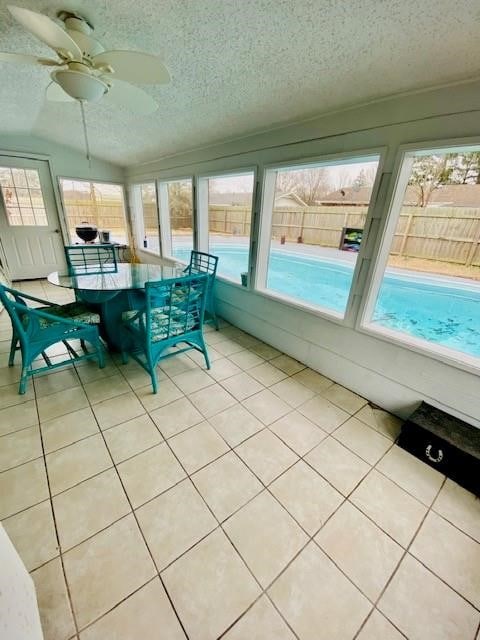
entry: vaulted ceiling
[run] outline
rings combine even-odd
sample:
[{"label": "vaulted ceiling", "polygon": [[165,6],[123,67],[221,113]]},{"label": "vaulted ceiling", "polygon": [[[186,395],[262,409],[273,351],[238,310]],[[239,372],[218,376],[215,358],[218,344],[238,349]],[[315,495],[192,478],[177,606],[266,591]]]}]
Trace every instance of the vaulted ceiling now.
[{"label": "vaulted ceiling", "polygon": [[[126,109],[100,103],[88,105],[87,114],[92,154],[123,166],[238,137],[383,96],[480,74],[480,4],[475,0],[258,0],[0,0],[0,50],[45,55],[51,52],[16,23],[5,7],[13,2],[54,18],[60,9],[77,10],[95,26],[94,36],[108,49],[138,49],[162,56],[172,76],[170,85],[143,88],[159,101],[159,111],[147,116],[134,115]],[[0,69],[0,133],[28,133],[83,150],[83,142],[79,106],[75,104],[45,102],[44,93],[49,80],[47,68],[1,64]]]}]

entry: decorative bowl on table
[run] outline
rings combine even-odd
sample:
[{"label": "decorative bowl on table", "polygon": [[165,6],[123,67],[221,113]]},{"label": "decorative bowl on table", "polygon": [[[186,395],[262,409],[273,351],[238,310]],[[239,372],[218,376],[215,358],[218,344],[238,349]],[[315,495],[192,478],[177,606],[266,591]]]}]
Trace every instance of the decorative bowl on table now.
[{"label": "decorative bowl on table", "polygon": [[86,243],[93,242],[96,238],[98,234],[98,228],[93,224],[85,221],[78,225],[75,229],[77,236]]}]

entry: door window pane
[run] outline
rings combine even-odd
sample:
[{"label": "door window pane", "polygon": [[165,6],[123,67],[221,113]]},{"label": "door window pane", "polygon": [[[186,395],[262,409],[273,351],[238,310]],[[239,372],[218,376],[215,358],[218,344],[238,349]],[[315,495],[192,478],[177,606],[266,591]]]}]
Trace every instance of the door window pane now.
[{"label": "door window pane", "polygon": [[267,171],[265,185],[266,197],[264,206],[270,210],[262,212],[262,218],[271,219],[271,224],[261,233],[270,236],[262,241],[263,252],[269,255],[260,255],[259,264],[264,266],[259,271],[257,279],[258,286],[276,295],[306,304],[343,317],[347,304],[357,257],[363,238],[363,229],[367,215],[379,160],[377,155],[328,164],[306,165],[298,167],[272,169]]},{"label": "door window pane", "polygon": [[435,349],[450,349],[480,361],[480,150],[469,148],[463,152],[449,153],[424,152],[405,157],[404,168],[403,203],[393,212],[388,233],[388,255],[370,320],[370,327],[396,336],[407,341],[422,341],[423,345]]},{"label": "door window pane", "polygon": [[160,208],[163,231],[162,236],[162,247],[165,257],[173,257],[184,262],[190,262],[190,253],[194,246],[193,199],[193,187],[191,178],[160,183],[159,187],[161,195],[160,202]]},{"label": "door window pane", "polygon": [[208,185],[208,252],[219,257],[218,268],[218,274],[239,283],[247,281],[252,211],[252,203],[254,180],[254,172],[240,174],[207,178]]},{"label": "door window pane", "polygon": [[141,249],[160,255],[160,237],[159,232],[157,203],[155,183],[151,182],[132,186],[132,207],[136,232],[137,246]]},{"label": "door window pane", "polygon": [[[18,168],[0,167],[0,186],[6,209],[8,223],[12,226],[48,226],[48,224],[38,171],[34,169],[27,170]],[[33,206],[39,214],[34,216]]]},{"label": "door window pane", "polygon": [[70,238],[73,243],[82,243],[76,232],[76,227],[84,222],[95,225],[99,231],[110,231],[110,242],[122,244],[127,244],[127,233],[125,215],[123,187],[121,185],[68,179],[61,178],[60,184]]}]

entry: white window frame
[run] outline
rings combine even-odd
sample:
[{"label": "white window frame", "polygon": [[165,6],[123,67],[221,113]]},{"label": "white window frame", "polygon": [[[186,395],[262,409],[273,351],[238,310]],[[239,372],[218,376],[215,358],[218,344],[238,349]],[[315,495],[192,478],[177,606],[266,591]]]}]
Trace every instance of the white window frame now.
[{"label": "white window frame", "polygon": [[[253,268],[253,256],[252,243],[254,246],[255,210],[255,206],[258,190],[258,178],[259,170],[257,165],[250,165],[232,169],[208,172],[196,176],[197,214],[196,220],[197,228],[198,250],[209,253],[209,213],[208,209],[209,201],[209,190],[208,188],[209,180],[219,178],[225,178],[253,174],[253,181],[251,205],[251,216],[247,271],[249,275],[248,280],[250,281]],[[225,281],[234,286],[245,288],[238,282],[217,271],[217,277]]]},{"label": "white window frame", "polygon": [[156,181],[157,207],[159,218],[161,257],[183,263],[185,262],[172,255],[172,240],[170,214],[168,190],[168,184],[173,182],[190,181],[191,185],[192,199],[192,224],[193,248],[195,249],[197,245],[195,191],[195,176],[190,174],[177,177],[159,178]]},{"label": "white window frame", "polygon": [[[136,245],[137,250],[153,255],[157,257],[162,256],[162,240],[160,230],[159,208],[157,184],[156,178],[142,180],[141,182],[130,183],[128,186],[130,218],[131,224],[131,232]],[[156,205],[157,221],[159,232],[159,253],[143,246],[143,242],[145,237],[144,219],[143,212],[143,202],[141,196],[141,187],[147,184],[153,184],[155,189],[156,199]],[[142,215],[137,215],[140,210]]]},{"label": "white window frame", "polygon": [[[263,166],[263,185],[260,209],[256,265],[253,282],[254,289],[263,296],[309,312],[318,316],[343,325],[353,327],[355,320],[354,297],[360,296],[365,285],[365,278],[360,278],[360,272],[364,272],[364,262],[369,259],[367,252],[368,238],[371,228],[382,181],[384,175],[383,170],[387,151],[386,147],[377,147],[319,156],[298,158],[293,160],[270,164]],[[284,169],[294,170],[307,168],[348,164],[354,164],[378,160],[377,170],[368,208],[364,230],[364,235],[354,268],[350,290],[345,310],[343,314],[327,307],[316,305],[286,296],[267,288],[268,266],[270,253],[274,198],[277,172]]]},{"label": "white window frame", "polygon": [[383,231],[378,241],[378,247],[367,278],[367,285],[355,324],[355,329],[362,333],[424,355],[476,375],[480,373],[480,359],[407,334],[374,324],[371,320],[385,272],[394,234],[398,223],[399,212],[403,203],[406,189],[415,157],[428,155],[463,151],[469,147],[476,147],[480,152],[480,137],[448,140],[437,140],[401,145],[396,156],[393,174],[395,178],[391,186],[387,201],[388,210]]}]

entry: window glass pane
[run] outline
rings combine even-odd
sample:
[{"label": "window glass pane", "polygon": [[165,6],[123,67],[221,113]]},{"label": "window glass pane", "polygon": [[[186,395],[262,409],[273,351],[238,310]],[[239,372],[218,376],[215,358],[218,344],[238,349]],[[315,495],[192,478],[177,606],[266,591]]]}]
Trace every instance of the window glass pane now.
[{"label": "window glass pane", "polygon": [[190,253],[194,246],[193,211],[193,197],[192,182],[190,179],[167,182],[168,216],[169,214],[171,237],[171,251],[167,253],[176,258],[185,262],[189,262],[190,258]]},{"label": "window glass pane", "polygon": [[136,233],[137,245],[140,249],[144,249],[154,253],[160,255],[160,244],[157,205],[156,192],[154,183],[145,183],[132,186],[133,198],[131,199]]},{"label": "window glass pane", "polygon": [[424,341],[424,346],[450,349],[480,359],[480,151],[469,149],[464,152],[408,156],[405,161],[411,168],[400,211],[393,212],[396,222],[385,269],[371,320],[372,326],[404,338]]},{"label": "window glass pane", "polygon": [[233,175],[212,178],[208,178],[208,214],[209,252],[219,257],[218,268],[218,274],[240,283],[248,274],[249,241],[250,241],[254,176],[253,171],[245,174]]},{"label": "window glass pane", "polygon": [[[48,226],[46,215],[39,217],[34,216],[32,205],[43,210],[45,214],[45,208],[38,171],[34,169],[30,170],[26,170],[6,167],[0,167],[0,187],[2,191],[2,195],[7,209],[7,219],[9,224],[15,226],[23,225],[28,226]],[[31,182],[27,183],[26,174],[33,176]],[[28,185],[36,185],[32,187]]]},{"label": "window glass pane", "polygon": [[99,231],[110,231],[110,242],[122,244],[127,244],[127,233],[126,226],[123,189],[121,185],[78,180],[60,179],[60,183],[69,233],[72,242],[77,243],[82,242],[76,233],[76,227],[84,222],[95,225]]},{"label": "window glass pane", "polygon": [[270,172],[271,198],[273,202],[268,263],[265,281],[266,289],[278,295],[343,316],[345,312],[374,182],[378,166],[378,156],[369,157],[327,165],[311,165],[298,168],[282,168]]}]

